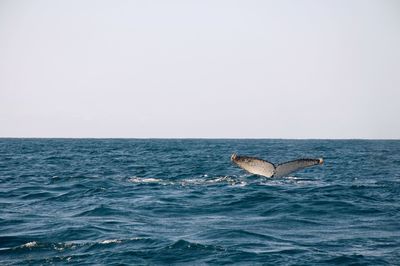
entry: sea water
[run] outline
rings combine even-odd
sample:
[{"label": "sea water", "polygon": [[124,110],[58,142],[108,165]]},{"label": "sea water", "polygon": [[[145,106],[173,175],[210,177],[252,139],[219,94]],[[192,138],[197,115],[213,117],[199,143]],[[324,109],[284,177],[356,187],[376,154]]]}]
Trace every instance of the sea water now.
[{"label": "sea water", "polygon": [[[174,139],[0,139],[0,265],[76,264],[85,265],[235,264],[256,265],[400,265],[400,141],[338,140],[243,140]],[[235,152],[241,155],[256,156],[276,163],[301,158],[324,158],[325,164],[308,168],[283,178],[265,178],[247,173],[230,162],[230,155]]]}]

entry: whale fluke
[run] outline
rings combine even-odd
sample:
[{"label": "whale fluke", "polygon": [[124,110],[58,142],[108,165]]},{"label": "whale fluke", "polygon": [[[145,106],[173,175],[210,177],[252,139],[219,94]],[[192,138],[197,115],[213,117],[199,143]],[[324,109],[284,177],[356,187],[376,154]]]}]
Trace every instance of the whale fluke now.
[{"label": "whale fluke", "polygon": [[272,163],[255,157],[241,156],[234,153],[231,157],[231,160],[240,167],[245,170],[253,174],[259,175],[267,177],[281,177],[286,176],[294,172],[302,169],[308,167],[324,163],[322,158],[316,159],[300,159],[287,162],[279,164],[276,166]]},{"label": "whale fluke", "polygon": [[245,156],[239,156],[235,153],[231,156],[231,160],[243,169],[251,173],[259,175],[268,177],[272,177],[273,176],[275,172],[275,165],[269,162],[258,158]]},{"label": "whale fluke", "polygon": [[323,164],[323,160],[324,159],[321,158],[317,159],[300,159],[287,162],[279,164],[276,167],[274,177],[279,177],[286,176],[294,172],[302,169],[308,167],[320,164]]}]

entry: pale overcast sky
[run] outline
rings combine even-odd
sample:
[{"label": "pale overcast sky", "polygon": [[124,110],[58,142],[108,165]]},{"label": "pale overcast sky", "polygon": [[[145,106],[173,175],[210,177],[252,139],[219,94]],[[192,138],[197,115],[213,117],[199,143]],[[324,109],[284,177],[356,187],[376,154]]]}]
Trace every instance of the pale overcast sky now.
[{"label": "pale overcast sky", "polygon": [[400,138],[400,0],[350,1],[254,1],[250,0],[236,1],[121,1],[37,1],[0,0],[0,137],[125,137],[288,138]]}]

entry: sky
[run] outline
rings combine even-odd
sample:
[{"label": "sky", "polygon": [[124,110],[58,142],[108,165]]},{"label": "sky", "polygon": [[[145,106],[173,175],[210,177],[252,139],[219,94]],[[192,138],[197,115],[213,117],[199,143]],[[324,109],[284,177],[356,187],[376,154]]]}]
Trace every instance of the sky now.
[{"label": "sky", "polygon": [[174,1],[114,1],[0,0],[0,137],[165,138],[337,138],[400,139],[400,0],[324,1],[256,1],[252,0]]}]

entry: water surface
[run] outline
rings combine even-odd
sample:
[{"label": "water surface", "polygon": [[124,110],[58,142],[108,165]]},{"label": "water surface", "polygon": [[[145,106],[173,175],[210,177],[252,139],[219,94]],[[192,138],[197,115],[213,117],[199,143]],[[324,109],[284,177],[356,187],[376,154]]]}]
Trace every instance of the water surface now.
[{"label": "water surface", "polygon": [[[259,264],[282,265],[400,265],[400,141],[334,140],[195,140],[79,139],[0,139],[0,265],[78,264],[82,265],[139,264]],[[298,172],[289,177],[269,179],[248,174],[230,162],[230,155],[234,152],[245,155],[258,156],[273,162],[281,162],[303,157],[324,157],[325,164]]]}]

